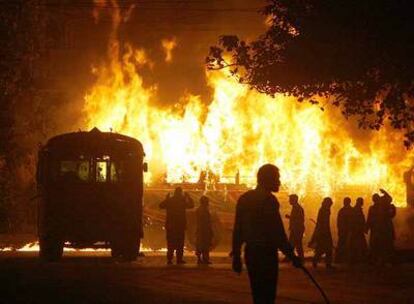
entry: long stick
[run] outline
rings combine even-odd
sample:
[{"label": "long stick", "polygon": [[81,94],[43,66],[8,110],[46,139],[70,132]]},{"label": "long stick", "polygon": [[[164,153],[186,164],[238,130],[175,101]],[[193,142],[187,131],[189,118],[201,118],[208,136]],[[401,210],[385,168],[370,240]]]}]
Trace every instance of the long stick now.
[{"label": "long stick", "polygon": [[321,294],[324,299],[326,304],[330,304],[330,302],[327,296],[324,291],[318,283],[307,269],[302,265],[301,268],[304,272],[314,284],[317,288]]}]

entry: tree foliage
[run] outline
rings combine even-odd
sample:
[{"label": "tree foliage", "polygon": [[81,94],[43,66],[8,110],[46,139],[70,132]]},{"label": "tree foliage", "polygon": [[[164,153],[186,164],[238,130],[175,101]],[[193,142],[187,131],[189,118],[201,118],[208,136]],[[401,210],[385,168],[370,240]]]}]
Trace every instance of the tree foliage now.
[{"label": "tree foliage", "polygon": [[36,129],[44,117],[34,109],[39,93],[36,80],[36,66],[45,49],[45,26],[46,22],[45,13],[41,5],[42,0],[16,0],[14,1],[0,1],[0,41],[2,46],[0,50],[0,195],[0,230],[4,232],[5,221],[9,222],[9,229],[18,230],[27,225],[28,221],[34,217],[34,211],[31,205],[30,198],[33,194],[33,179],[29,181],[27,171],[33,171],[34,155],[37,146],[29,148],[27,144],[28,138],[36,138]]},{"label": "tree foliage", "polygon": [[218,46],[211,47],[206,65],[211,69],[229,68],[242,82],[261,92],[271,95],[278,93],[294,95],[299,101],[308,100],[315,104],[320,97],[325,98],[335,106],[339,106],[346,117],[355,116],[361,128],[380,129],[388,119],[391,126],[405,132],[405,144],[408,148],[414,144],[414,13],[409,0],[376,0],[354,1],[322,0],[270,0],[262,11],[269,24],[267,31],[253,41],[247,42],[230,35],[220,37]]}]

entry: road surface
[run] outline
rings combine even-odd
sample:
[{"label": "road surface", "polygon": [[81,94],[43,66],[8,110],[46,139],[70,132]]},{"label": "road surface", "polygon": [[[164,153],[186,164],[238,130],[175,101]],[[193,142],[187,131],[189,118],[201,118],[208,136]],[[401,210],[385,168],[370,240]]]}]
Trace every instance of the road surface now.
[{"label": "road surface", "polygon": [[[37,252],[0,252],[0,303],[144,303],[251,303],[249,287],[246,272],[239,276],[230,271],[230,259],[224,255],[215,255],[211,267],[196,267],[194,257],[187,257],[187,266],[166,266],[164,257],[159,254],[150,254],[132,263],[124,263],[114,262],[109,256],[109,252],[66,252],[63,260],[58,263],[42,263],[37,258]],[[331,303],[362,304],[366,303],[385,304],[414,304],[414,264],[404,264],[379,270],[366,266],[362,268],[338,268],[333,271],[328,271],[322,266],[312,272],[331,298]],[[280,282],[277,303],[295,304],[314,303],[324,303],[317,291],[301,271],[283,263],[280,272]]]}]

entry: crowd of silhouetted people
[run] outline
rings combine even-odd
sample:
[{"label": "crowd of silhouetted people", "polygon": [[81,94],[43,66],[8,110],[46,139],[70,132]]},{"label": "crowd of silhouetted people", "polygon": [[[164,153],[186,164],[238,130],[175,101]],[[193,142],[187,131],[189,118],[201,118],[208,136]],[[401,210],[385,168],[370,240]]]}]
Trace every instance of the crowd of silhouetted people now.
[{"label": "crowd of silhouetted people", "polygon": [[[364,201],[362,197],[357,198],[354,205],[349,197],[345,197],[343,201],[343,207],[339,210],[336,223],[337,227],[337,244],[334,256],[334,244],[331,229],[331,209],[333,202],[330,197],[324,198],[320,207],[312,236],[307,246],[315,250],[312,263],[315,268],[323,255],[327,267],[332,269],[332,263],[346,263],[350,264],[365,263],[382,264],[388,262],[393,263],[394,241],[395,237],[393,219],[396,214],[396,209],[392,202],[392,198],[385,190],[381,189],[381,195],[377,193],[372,196],[372,204],[369,209],[367,217],[365,217],[363,210]],[[186,226],[186,210],[194,207],[194,200],[178,186],[171,197],[169,193],[166,198],[160,205],[160,209],[166,209],[167,213],[165,226],[167,243],[167,263],[172,265],[175,252],[177,264],[185,264],[183,257]],[[196,224],[195,235],[195,250],[198,264],[210,264],[210,252],[214,235],[208,197],[203,195],[200,199],[199,205],[195,213]],[[288,240],[300,259],[304,261],[304,252],[303,241],[305,230],[305,212],[299,201],[299,197],[295,194],[290,194],[289,201],[292,210],[286,217],[289,222],[289,233]],[[366,236],[369,232],[369,242],[366,241]]]},{"label": "crowd of silhouetted people", "polygon": [[[339,211],[337,217],[337,231],[338,235],[334,261],[337,263],[347,263],[352,264],[369,262],[376,264],[393,263],[395,234],[394,230],[393,219],[396,214],[396,209],[392,202],[392,198],[385,190],[381,189],[381,195],[377,193],[372,196],[372,204],[369,209],[367,218],[364,216],[363,207],[364,201],[362,197],[357,198],[354,206],[351,206],[351,198],[345,197],[343,201],[343,206]],[[314,267],[316,267],[322,255],[325,255],[325,263],[328,268],[332,267],[334,247],[330,224],[331,206],[334,204],[331,198],[327,197],[323,199],[322,204],[319,210],[315,228],[308,246],[315,249],[315,253],[312,262]],[[369,247],[367,244],[365,235],[369,233]]]},{"label": "crowd of silhouetted people", "polygon": [[[188,194],[183,192],[182,188],[179,187],[175,189],[173,196],[168,195],[158,206],[162,209],[166,209],[166,221],[165,225],[167,244],[167,264],[172,265],[175,252],[177,264],[186,264],[185,260],[183,259],[186,224],[186,210],[189,209],[194,208],[194,201]],[[210,264],[210,251],[212,246],[213,234],[211,215],[209,209],[209,198],[203,195],[200,199],[200,204],[195,213],[196,217],[196,248],[197,264]]]},{"label": "crowd of silhouetted people", "polygon": [[[304,269],[304,258],[303,240],[305,229],[305,213],[296,194],[289,195],[289,202],[292,208],[290,214],[285,217],[289,219],[289,237],[285,231],[279,209],[280,205],[274,193],[278,192],[280,187],[279,168],[268,163],[259,169],[257,175],[257,187],[242,194],[236,205],[231,254],[233,271],[241,274],[243,267],[241,256],[244,247],[244,263],[247,269],[254,303],[274,303],[277,289],[278,269],[278,250],[296,267]],[[308,246],[314,250],[312,264],[315,268],[324,255],[327,268],[333,268],[332,263],[347,263],[352,264],[368,262],[381,265],[388,262],[393,263],[395,235],[393,221],[397,211],[392,202],[392,197],[384,190],[380,188],[380,194],[376,193],[372,197],[372,202],[366,219],[363,210],[364,199],[359,196],[353,207],[350,197],[345,197],[337,216],[338,240],[334,256],[334,244],[331,229],[331,209],[333,202],[329,196],[323,199]],[[168,195],[160,204],[160,208],[166,209],[167,264],[172,264],[175,252],[177,264],[184,264],[184,244],[186,225],[186,210],[194,207],[194,200],[178,186],[172,196]],[[202,196],[196,212],[196,254],[198,264],[210,264],[210,251],[212,246],[213,234],[211,215],[209,209],[209,198]],[[367,245],[366,236],[369,232],[369,241]]]}]

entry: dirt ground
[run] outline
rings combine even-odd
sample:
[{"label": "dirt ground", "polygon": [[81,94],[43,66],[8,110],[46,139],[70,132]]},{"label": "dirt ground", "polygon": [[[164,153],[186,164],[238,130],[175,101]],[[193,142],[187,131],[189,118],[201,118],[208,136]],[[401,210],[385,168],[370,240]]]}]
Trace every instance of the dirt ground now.
[{"label": "dirt ground", "polygon": [[[160,254],[150,254],[132,263],[121,263],[113,261],[107,252],[66,252],[63,260],[58,263],[42,263],[37,258],[37,252],[0,252],[0,303],[154,303],[251,303],[250,293],[247,276],[245,271],[240,277],[230,271],[230,259],[223,254],[217,254],[212,258],[214,265],[201,267],[196,265],[194,256],[188,256],[186,266],[166,266],[164,257]],[[311,271],[326,291],[332,303],[352,303],[359,304],[370,303],[405,304],[414,303],[414,264],[402,264],[397,266],[377,269],[367,266],[356,268],[341,267],[329,272],[323,266]],[[283,263],[281,267],[277,303],[323,303],[318,292],[300,270],[292,268],[289,264]]]}]

